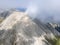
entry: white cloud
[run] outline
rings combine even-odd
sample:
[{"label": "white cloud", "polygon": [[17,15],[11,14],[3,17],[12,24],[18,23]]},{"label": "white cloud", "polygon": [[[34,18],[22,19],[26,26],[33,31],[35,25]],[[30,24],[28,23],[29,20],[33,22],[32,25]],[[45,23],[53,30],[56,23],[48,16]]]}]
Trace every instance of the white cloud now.
[{"label": "white cloud", "polygon": [[[59,18],[60,17],[60,0],[34,0],[30,2],[32,4],[30,6],[32,6],[32,9],[34,9],[34,7],[32,5],[34,5],[36,7],[37,5],[38,11],[37,11],[37,15],[33,15],[33,16],[31,15],[32,17],[37,17],[38,18],[39,17],[41,20],[45,20],[45,18],[49,17],[50,16],[54,17],[54,19],[55,21],[60,21],[60,18]],[[30,10],[30,11],[32,11]],[[29,6],[29,5],[28,5]],[[28,10],[28,9],[27,9]],[[38,15],[39,14],[39,15]]]}]

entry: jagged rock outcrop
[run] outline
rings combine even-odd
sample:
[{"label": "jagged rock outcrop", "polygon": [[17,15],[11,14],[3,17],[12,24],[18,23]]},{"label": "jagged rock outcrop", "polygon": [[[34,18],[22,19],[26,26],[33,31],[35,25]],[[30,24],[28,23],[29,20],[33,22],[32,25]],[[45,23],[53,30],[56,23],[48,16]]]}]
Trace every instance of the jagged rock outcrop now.
[{"label": "jagged rock outcrop", "polygon": [[2,9],[1,11],[0,9],[0,17],[4,18],[4,19],[8,16],[15,11],[18,11],[15,9],[5,9],[7,10]]},{"label": "jagged rock outcrop", "polygon": [[11,14],[15,11],[19,11],[15,9],[0,9],[0,23],[4,20]]},{"label": "jagged rock outcrop", "polygon": [[54,37],[53,33],[49,30],[44,28],[44,26],[43,28],[41,23],[41,26],[37,26],[39,25],[35,23],[29,16],[22,12],[15,11],[11,14],[9,14],[11,15],[7,17],[0,25],[0,45],[51,45],[49,43],[45,43],[48,41],[45,40],[45,36],[49,36],[48,37],[50,36],[51,37],[52,35],[52,39]]}]

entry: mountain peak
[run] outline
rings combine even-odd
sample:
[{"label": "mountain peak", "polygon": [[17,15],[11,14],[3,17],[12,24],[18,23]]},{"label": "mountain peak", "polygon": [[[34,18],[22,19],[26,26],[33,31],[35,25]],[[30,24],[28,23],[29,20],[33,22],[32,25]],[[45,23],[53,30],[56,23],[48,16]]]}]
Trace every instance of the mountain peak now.
[{"label": "mountain peak", "polygon": [[[6,20],[2,20],[4,21],[0,24],[0,35],[1,33],[0,38],[0,44],[3,45],[41,45],[39,44],[44,45],[45,43],[47,45],[48,41],[47,43],[44,42],[46,40],[45,37],[46,36],[48,38],[54,38],[54,37],[56,30],[54,33],[54,29],[50,27],[48,27],[44,24],[40,22],[38,21],[40,20],[34,19],[36,20],[32,20],[28,15],[23,12],[17,11],[13,11],[9,16],[4,19]],[[8,42],[7,43],[7,41],[8,41]],[[44,40],[44,41],[43,41],[43,40]]]}]

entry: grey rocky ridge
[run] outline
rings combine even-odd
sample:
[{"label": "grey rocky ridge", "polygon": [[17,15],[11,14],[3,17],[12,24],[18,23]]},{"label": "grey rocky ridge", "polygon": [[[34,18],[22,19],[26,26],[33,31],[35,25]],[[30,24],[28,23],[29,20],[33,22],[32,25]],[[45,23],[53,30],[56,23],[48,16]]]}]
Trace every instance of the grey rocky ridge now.
[{"label": "grey rocky ridge", "polygon": [[12,13],[15,11],[19,11],[15,9],[0,9],[0,23]]},{"label": "grey rocky ridge", "polygon": [[[31,17],[30,17],[23,12],[15,11],[9,15],[0,25],[0,45],[52,45],[45,39],[45,35],[47,38],[54,38],[55,33],[54,32],[54,31],[56,32],[55,29],[52,29],[52,30],[55,30],[53,31],[51,31],[51,29],[51,28],[49,28],[44,24],[35,19],[36,20],[32,20]],[[57,32],[56,35],[59,35],[57,33],[59,33],[60,34],[58,31]]]}]

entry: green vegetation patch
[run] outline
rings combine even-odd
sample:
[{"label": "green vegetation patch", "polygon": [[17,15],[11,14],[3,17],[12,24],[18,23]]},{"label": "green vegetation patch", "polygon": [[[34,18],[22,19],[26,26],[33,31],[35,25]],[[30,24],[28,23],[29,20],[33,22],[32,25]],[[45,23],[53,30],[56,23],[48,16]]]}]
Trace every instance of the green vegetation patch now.
[{"label": "green vegetation patch", "polygon": [[60,36],[55,36],[55,38],[54,39],[50,39],[46,38],[47,41],[53,45],[60,45]]}]

